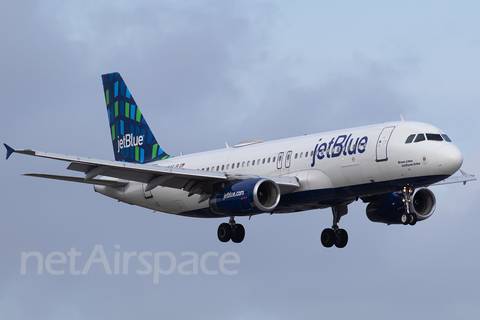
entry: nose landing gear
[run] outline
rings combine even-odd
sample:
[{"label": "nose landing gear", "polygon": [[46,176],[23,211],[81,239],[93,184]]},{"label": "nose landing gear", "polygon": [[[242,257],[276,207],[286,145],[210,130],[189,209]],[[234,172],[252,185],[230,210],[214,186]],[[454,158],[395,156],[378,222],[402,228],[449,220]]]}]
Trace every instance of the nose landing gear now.
[{"label": "nose landing gear", "polygon": [[402,192],[403,198],[402,200],[404,204],[405,209],[405,213],[401,215],[401,221],[403,225],[415,225],[417,221],[417,215],[414,213],[410,213],[410,205],[412,196],[414,192],[414,188],[408,186],[403,188]]}]

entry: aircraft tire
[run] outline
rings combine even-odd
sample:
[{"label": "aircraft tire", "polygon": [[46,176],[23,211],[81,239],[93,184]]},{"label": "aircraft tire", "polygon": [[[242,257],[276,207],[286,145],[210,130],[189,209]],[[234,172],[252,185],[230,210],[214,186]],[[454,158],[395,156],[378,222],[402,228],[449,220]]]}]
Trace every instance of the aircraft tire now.
[{"label": "aircraft tire", "polygon": [[231,238],[232,234],[232,230],[230,225],[227,223],[223,223],[219,225],[217,232],[218,239],[222,242],[228,242]]},{"label": "aircraft tire", "polygon": [[409,214],[408,216],[405,212],[405,214],[402,214],[401,219],[402,224],[404,225],[408,225],[409,223]]},{"label": "aircraft tire", "polygon": [[338,248],[343,248],[347,245],[348,241],[348,233],[343,229],[339,229],[337,233],[336,234],[336,239],[335,246]]},{"label": "aircraft tire", "polygon": [[329,228],[327,228],[323,230],[321,234],[321,242],[323,246],[328,248],[332,247],[335,243],[336,242],[336,238],[334,230]]},{"label": "aircraft tire", "polygon": [[414,225],[417,223],[417,216],[415,214],[411,214],[409,217],[409,224],[413,226]]},{"label": "aircraft tire", "polygon": [[245,234],[245,230],[242,224],[237,224],[233,227],[235,228],[232,233],[231,240],[235,243],[240,243],[244,240]]}]

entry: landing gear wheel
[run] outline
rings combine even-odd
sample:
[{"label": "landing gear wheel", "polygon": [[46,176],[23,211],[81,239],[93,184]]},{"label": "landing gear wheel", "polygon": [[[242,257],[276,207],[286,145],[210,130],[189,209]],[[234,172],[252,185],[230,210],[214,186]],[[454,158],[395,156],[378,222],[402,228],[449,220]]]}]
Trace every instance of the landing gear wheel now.
[{"label": "landing gear wheel", "polygon": [[236,224],[232,229],[232,234],[231,238],[232,242],[236,243],[240,243],[244,240],[245,234],[245,230],[242,224]]},{"label": "landing gear wheel", "polygon": [[227,223],[222,223],[218,228],[217,233],[218,239],[222,242],[228,242],[231,238],[232,234],[232,230],[231,226]]},{"label": "landing gear wheel", "polygon": [[405,213],[406,214],[402,214],[401,219],[401,221],[403,225],[408,225],[409,223],[409,219],[410,221],[409,215]]},{"label": "landing gear wheel", "polygon": [[327,228],[328,229],[324,229],[321,234],[321,242],[323,246],[328,248],[332,247],[335,243],[336,242],[336,238],[335,233],[333,229]]},{"label": "landing gear wheel", "polygon": [[411,214],[409,217],[409,224],[413,226],[414,225],[417,223],[417,218],[416,214]]},{"label": "landing gear wheel", "polygon": [[348,233],[343,229],[339,229],[336,233],[336,239],[335,246],[338,248],[343,248],[347,245],[348,241]]}]

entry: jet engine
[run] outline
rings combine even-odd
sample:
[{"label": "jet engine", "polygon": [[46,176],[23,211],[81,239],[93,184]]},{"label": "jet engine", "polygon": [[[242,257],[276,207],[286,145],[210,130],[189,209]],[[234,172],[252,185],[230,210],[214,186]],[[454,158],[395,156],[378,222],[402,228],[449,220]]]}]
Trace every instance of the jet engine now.
[{"label": "jet engine", "polygon": [[227,187],[210,198],[209,203],[210,209],[215,213],[222,215],[250,215],[265,212],[271,212],[278,204],[280,200],[280,188],[274,181],[263,178],[258,178],[254,179],[242,181]]},{"label": "jet engine", "polygon": [[[376,200],[369,203],[366,209],[367,217],[373,222],[377,222],[389,224],[405,224],[401,217],[406,213],[403,195],[401,192],[394,192],[392,193],[386,194]],[[415,222],[427,219],[432,215],[436,208],[436,200],[433,192],[426,188],[421,188],[416,190],[409,198],[409,210],[411,214],[416,216]]]}]

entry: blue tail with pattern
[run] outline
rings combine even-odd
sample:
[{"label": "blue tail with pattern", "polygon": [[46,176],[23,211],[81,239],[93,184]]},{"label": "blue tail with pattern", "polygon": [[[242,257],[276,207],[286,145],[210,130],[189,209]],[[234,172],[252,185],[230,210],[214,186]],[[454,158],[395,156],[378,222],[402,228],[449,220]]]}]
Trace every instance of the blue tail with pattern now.
[{"label": "blue tail with pattern", "polygon": [[110,127],[110,132],[116,161],[120,161],[138,163],[145,163],[170,158],[170,156],[162,150],[149,127],[144,117],[125,83],[119,73],[109,73],[102,76],[104,90]]}]

